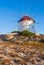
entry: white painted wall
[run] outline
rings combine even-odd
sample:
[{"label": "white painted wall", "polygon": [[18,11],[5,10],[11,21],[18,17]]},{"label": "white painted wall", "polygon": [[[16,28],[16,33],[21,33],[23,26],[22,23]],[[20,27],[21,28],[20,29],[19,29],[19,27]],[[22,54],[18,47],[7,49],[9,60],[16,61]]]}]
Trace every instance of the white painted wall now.
[{"label": "white painted wall", "polygon": [[18,24],[18,29],[19,31],[28,30],[30,32],[31,32],[35,33],[34,24],[33,20],[28,21],[30,20],[26,20],[24,21],[20,21]]}]

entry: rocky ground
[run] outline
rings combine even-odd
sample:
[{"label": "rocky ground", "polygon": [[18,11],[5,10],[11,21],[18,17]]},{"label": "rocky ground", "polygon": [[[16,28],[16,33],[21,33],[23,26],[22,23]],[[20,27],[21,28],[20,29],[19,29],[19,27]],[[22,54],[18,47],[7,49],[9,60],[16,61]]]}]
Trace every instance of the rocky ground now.
[{"label": "rocky ground", "polygon": [[33,46],[29,45],[17,45],[15,44],[7,45],[7,43],[5,44],[2,43],[0,46],[0,65],[44,65],[44,50],[43,48],[41,52],[39,49],[40,48],[34,48]]},{"label": "rocky ground", "polygon": [[31,40],[29,39],[31,38],[24,38],[17,36],[19,37],[16,37],[12,38],[14,37],[10,35],[8,36],[9,35],[4,36],[6,35],[1,35],[0,38],[0,65],[44,65],[44,43],[40,43],[40,42],[33,40],[35,41]]}]

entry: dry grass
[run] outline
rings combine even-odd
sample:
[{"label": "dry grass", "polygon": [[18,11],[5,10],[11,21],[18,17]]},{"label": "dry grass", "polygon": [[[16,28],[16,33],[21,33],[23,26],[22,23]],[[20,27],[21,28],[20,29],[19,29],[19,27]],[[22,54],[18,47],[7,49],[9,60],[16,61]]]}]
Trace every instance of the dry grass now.
[{"label": "dry grass", "polygon": [[[42,50],[43,48],[44,50],[44,43],[39,43],[41,42],[36,41],[24,42],[21,44],[12,43],[8,41],[9,42],[6,42],[0,43],[0,45],[9,46],[14,46],[23,47],[32,46],[33,48],[37,48]],[[18,41],[18,43],[19,43],[19,42]]]},{"label": "dry grass", "polygon": [[[7,46],[7,47],[11,48],[10,51],[8,52],[8,54],[10,57],[9,58],[14,58],[14,57],[17,57],[14,59],[14,61],[16,64],[28,65],[26,64],[28,62],[32,63],[32,64],[35,64],[34,58],[33,59],[30,58],[35,57],[33,55],[36,54],[36,51],[33,50],[40,49],[38,51],[40,50],[40,53],[42,53],[44,49],[44,43],[41,43],[37,41],[24,42],[22,44],[11,43],[9,40],[8,42],[2,42],[2,43],[0,42],[1,47],[3,45],[3,46]],[[11,59],[5,59],[3,60],[3,63],[1,59],[0,64],[2,65],[3,64],[3,65],[7,65],[7,64],[10,65],[9,63],[9,61],[11,61]],[[20,56],[18,54],[23,53],[23,54],[26,53],[27,55],[26,56],[22,57],[22,55]],[[12,53],[11,50],[13,46],[15,48],[16,48],[15,51],[12,50]],[[42,55],[39,55],[37,57],[39,56],[41,58],[43,57],[44,58],[43,54]],[[16,49],[18,50],[16,51]],[[39,62],[38,60],[37,62]],[[29,55],[28,55],[29,52]],[[5,49],[7,49],[5,48]],[[30,49],[32,49],[30,50]],[[21,52],[19,53],[19,52]],[[19,42],[18,42],[19,43]],[[18,51],[18,52],[17,51]],[[29,65],[29,64],[28,64]]]}]

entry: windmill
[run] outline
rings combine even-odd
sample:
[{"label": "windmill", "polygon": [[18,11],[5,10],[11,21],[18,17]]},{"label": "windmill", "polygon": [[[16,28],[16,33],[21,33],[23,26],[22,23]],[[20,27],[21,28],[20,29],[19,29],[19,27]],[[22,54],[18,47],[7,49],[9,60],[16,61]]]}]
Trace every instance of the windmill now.
[{"label": "windmill", "polygon": [[[36,33],[36,31],[34,27],[34,23],[36,23],[32,18],[27,15],[23,16],[20,14],[22,17],[17,16],[13,16],[19,19],[17,20],[18,24],[18,31],[28,30],[30,32]],[[11,23],[16,22],[16,20],[12,21],[11,22]],[[24,10],[24,6],[23,4],[23,8]],[[37,24],[39,24],[38,22]],[[15,27],[17,27],[16,25]]]}]

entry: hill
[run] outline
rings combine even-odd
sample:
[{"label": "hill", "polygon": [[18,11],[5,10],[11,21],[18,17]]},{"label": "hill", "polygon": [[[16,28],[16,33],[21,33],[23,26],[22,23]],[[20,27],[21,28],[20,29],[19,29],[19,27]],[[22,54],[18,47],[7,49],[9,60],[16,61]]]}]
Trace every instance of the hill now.
[{"label": "hill", "polygon": [[42,35],[28,36],[30,37],[21,35],[20,36],[16,33],[9,33],[11,34],[0,35],[0,65],[44,65],[44,36]]}]

